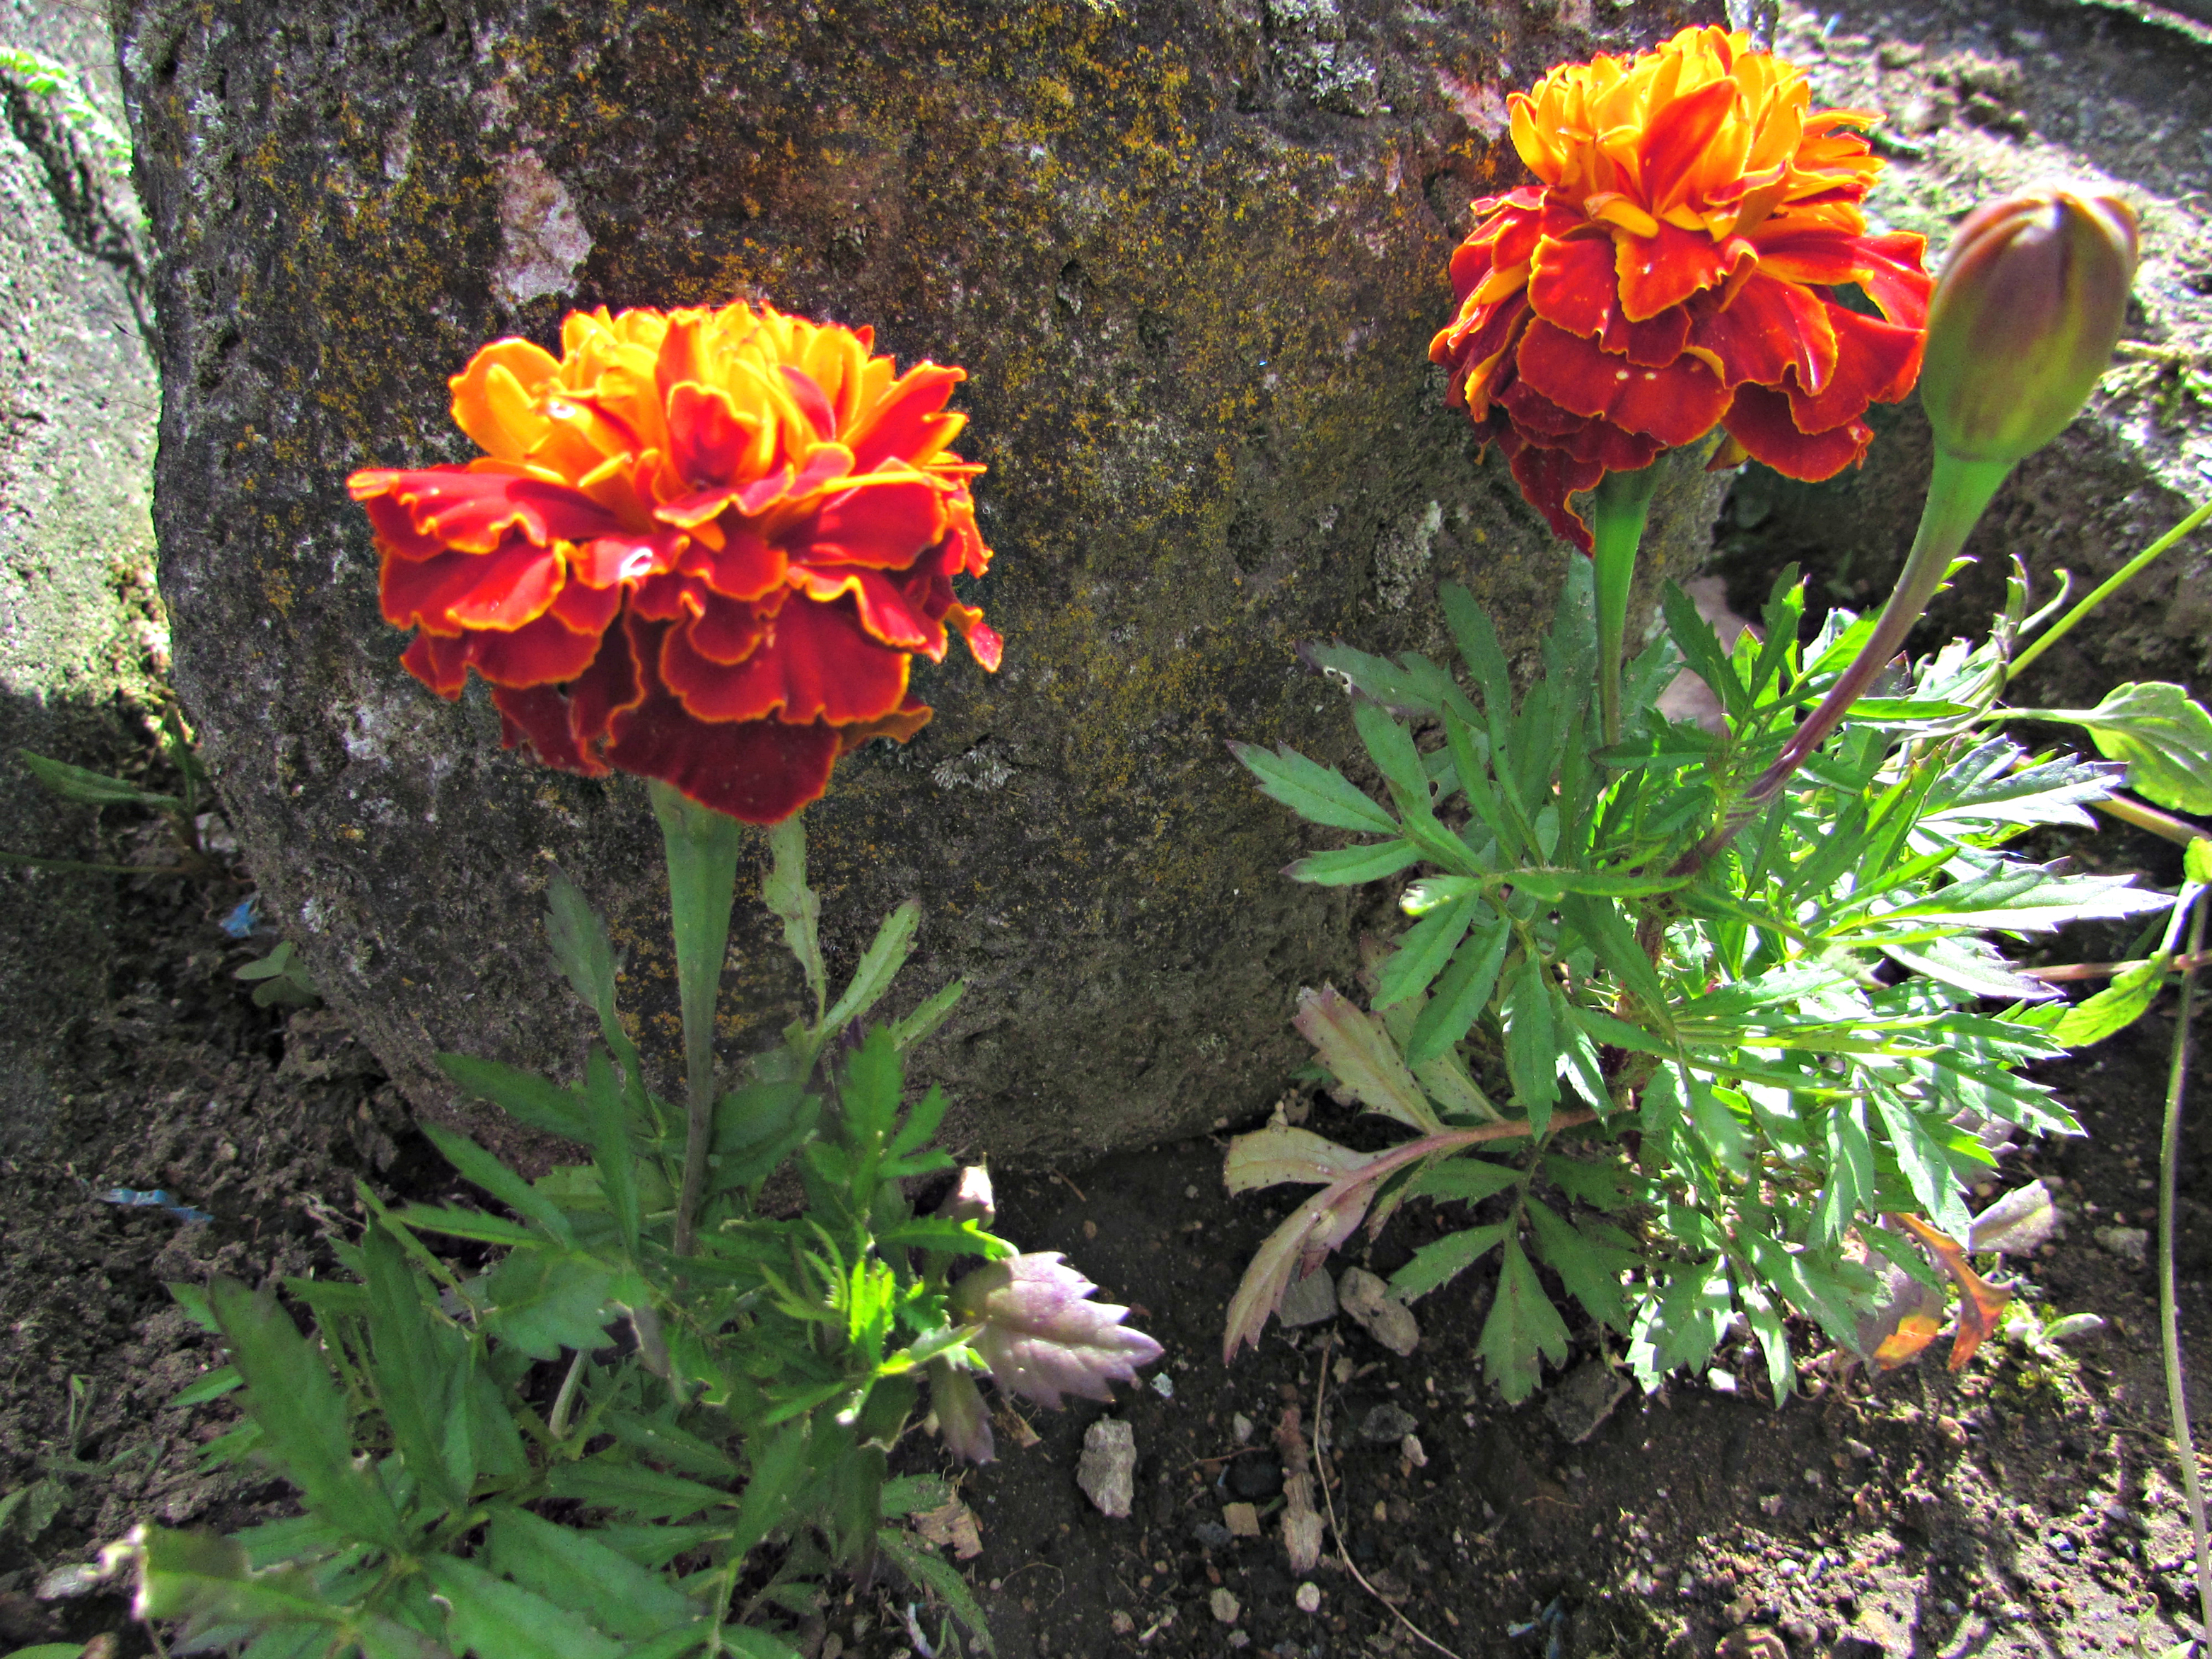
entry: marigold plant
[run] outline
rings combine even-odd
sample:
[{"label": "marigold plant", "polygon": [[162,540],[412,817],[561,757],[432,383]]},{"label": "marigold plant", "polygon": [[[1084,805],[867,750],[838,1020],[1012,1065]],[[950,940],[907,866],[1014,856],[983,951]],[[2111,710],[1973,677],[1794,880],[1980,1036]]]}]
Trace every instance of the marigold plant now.
[{"label": "marigold plant", "polygon": [[892,358],[872,355],[873,334],[737,303],[715,310],[573,313],[563,324],[561,358],[518,337],[486,345],[452,381],[453,420],[486,453],[465,465],[358,471],[348,482],[376,530],[385,619],[416,633],[404,665],[441,696],[457,698],[471,668],[491,684],[510,746],[525,742],[545,764],[594,776],[614,769],[664,781],[713,811],[753,823],[775,823],[823,793],[836,758],[874,736],[907,741],[931,716],[908,684],[914,655],[940,660],[956,629],[986,669],[998,665],[1001,641],[953,591],[952,577],[984,574],[991,555],[976,528],[969,480],[983,470],[949,451],[965,419],[944,409],[963,371],[926,362],[897,376]]}]

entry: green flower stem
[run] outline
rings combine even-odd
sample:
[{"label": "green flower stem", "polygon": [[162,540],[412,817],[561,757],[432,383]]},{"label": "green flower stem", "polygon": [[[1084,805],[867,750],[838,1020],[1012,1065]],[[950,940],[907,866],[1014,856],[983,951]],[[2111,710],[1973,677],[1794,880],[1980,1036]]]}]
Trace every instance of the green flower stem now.
[{"label": "green flower stem", "polygon": [[694,803],[672,787],[654,781],[648,786],[654,810],[664,831],[686,1060],[687,1131],[684,1168],[673,1243],[677,1256],[694,1255],[696,1214],[710,1152],[716,1079],[714,1019],[734,899],[734,878],[743,828],[734,820]]},{"label": "green flower stem", "polygon": [[[2188,1413],[2179,1332],[2175,1277],[2176,1174],[2179,1158],[2181,1115],[2185,1092],[2194,988],[2194,971],[2185,967],[2182,972],[2164,1116],[2160,1174],[2160,1226],[2159,1296],[2164,1369],[2170,1416],[2191,1516],[2201,1618],[2206,1629],[2212,1630],[2212,1549],[2208,1549],[2205,1504]],[[2192,962],[2203,951],[2206,924],[2205,901],[2200,896],[2192,908],[2187,961]]]},{"label": "green flower stem", "polygon": [[1924,612],[1984,509],[2011,470],[2011,462],[1967,461],[1939,449],[1922,519],[1904,569],[1869,641],[1772,765],[1753,782],[1728,830],[1729,835],[1778,795],[1786,782],[1833,732],[1849,710],[1899,651]]},{"label": "green flower stem", "polygon": [[2087,595],[2039,639],[2027,647],[2008,666],[2007,679],[2017,678],[2033,660],[2097,609],[2105,599],[2212,517],[2212,500],[2207,500]]},{"label": "green flower stem", "polygon": [[1659,472],[1657,461],[1638,471],[1606,472],[1595,491],[1592,554],[1599,648],[1599,692],[1603,741],[1609,746],[1620,739],[1622,718],[1620,678],[1627,615],[1638,553]]}]

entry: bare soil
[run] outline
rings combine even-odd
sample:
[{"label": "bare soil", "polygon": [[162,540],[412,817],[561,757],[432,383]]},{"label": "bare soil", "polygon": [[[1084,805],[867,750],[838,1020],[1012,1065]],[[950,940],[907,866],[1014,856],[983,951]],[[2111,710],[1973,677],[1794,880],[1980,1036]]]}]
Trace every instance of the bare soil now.
[{"label": "bare soil", "polygon": [[[1557,1390],[1508,1411],[1481,1378],[1473,1347],[1492,1286],[1480,1267],[1417,1304],[1421,1345],[1401,1359],[1344,1317],[1267,1339],[1226,1370],[1218,1355],[1224,1308],[1249,1254],[1286,1209],[1279,1194],[1223,1197],[1220,1135],[1117,1157],[1089,1169],[1001,1176],[1001,1224],[1027,1248],[1063,1249],[1169,1347],[1153,1378],[1109,1409],[1133,1426],[1139,1455],[1133,1515],[1102,1516],[1074,1481],[1090,1407],[1000,1427],[1000,1462],[959,1478],[983,1546],[967,1568],[1007,1659],[1251,1650],[1293,1656],[1430,1651],[1412,1627],[1462,1659],[1708,1655],[1955,1656],[2155,1652],[2191,1629],[2187,1528],[2166,1437],[2150,1271],[2094,1242],[2099,1226],[2148,1226],[2169,1024],[2157,1017],[2053,1073],[2091,1133],[2009,1158],[1991,1192],[2039,1176],[2058,1188],[2071,1224],[2016,1286],[2051,1314],[2099,1311],[2108,1327],[2057,1360],[1993,1342],[1958,1376],[1931,1361],[1888,1376],[1814,1372],[1810,1395],[1775,1408],[1748,1352],[1723,1351],[1724,1380],[1681,1380],[1648,1399],[1632,1392],[1578,1444],[1555,1421]],[[216,923],[243,888],[128,878],[129,942],[77,1043],[80,1088],[62,1103],[56,1153],[0,1167],[0,1493],[32,1487],[0,1534],[0,1647],[114,1632],[124,1656],[148,1650],[117,1587],[57,1580],[137,1521],[229,1528],[289,1507],[281,1482],[198,1470],[198,1449],[235,1420],[227,1401],[179,1410],[167,1402],[219,1357],[173,1306],[162,1284],[330,1271],[329,1235],[356,1226],[356,1180],[396,1196],[447,1197],[453,1180],[410,1129],[396,1093],[331,1013],[256,1010],[232,972],[268,942],[232,943]],[[895,1579],[839,1590],[817,1652],[882,1659],[939,1647],[942,1620]],[[1329,1525],[1321,1566],[1294,1576],[1279,1534],[1284,1470],[1273,1434],[1290,1406],[1321,1438]],[[1385,1274],[1450,1222],[1423,1203],[1350,1258]],[[2203,1333],[2212,1232],[2184,1200],[2185,1324]],[[2090,861],[2167,877],[2158,843],[2097,840]],[[211,1222],[101,1200],[113,1188],[163,1190]],[[1367,1130],[1322,1098],[1305,1103],[1324,1132],[1355,1140]],[[2191,1130],[2180,1179],[2194,1192],[2212,1130]],[[1266,1535],[1230,1537],[1225,1509],[1251,1503]],[[157,832],[127,822],[112,832],[126,856]],[[1602,1352],[1596,1332],[1579,1328],[1570,1370]],[[915,1440],[907,1468],[942,1467],[934,1441]],[[2212,1378],[2212,1346],[2197,1342],[2192,1374]]]}]

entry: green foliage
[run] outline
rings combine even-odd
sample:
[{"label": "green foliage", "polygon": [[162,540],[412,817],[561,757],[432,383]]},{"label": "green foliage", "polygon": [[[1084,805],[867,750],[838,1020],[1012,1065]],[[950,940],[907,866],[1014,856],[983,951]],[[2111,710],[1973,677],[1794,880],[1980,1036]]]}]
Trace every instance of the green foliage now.
[{"label": "green foliage", "polygon": [[[1488,1376],[1516,1403],[1567,1353],[1563,1300],[1626,1338],[1629,1364],[1646,1382],[1705,1362],[1739,1310],[1763,1346],[1778,1395],[1794,1386],[1784,1315],[1805,1317],[1854,1352],[1888,1261],[1867,1242],[1874,1216],[1907,1211],[1965,1237],[1964,1189],[1989,1162],[1985,1125],[2078,1133],[2069,1113],[2022,1068],[2118,1028],[2140,1013],[2164,977],[2172,945],[2072,1010],[2007,959],[2005,943],[2087,918],[2124,919],[2172,908],[2172,896],[2019,858],[2008,846],[2033,826],[2079,823],[2118,784],[2121,765],[2030,753],[2000,732],[1998,646],[1955,644],[1853,712],[1786,791],[1747,820],[1739,805],[1869,633],[1844,613],[1801,646],[1802,590],[1785,575],[1756,630],[1727,651],[1678,589],[1666,594],[1667,635],[1627,671],[1632,704],[1620,740],[1601,744],[1594,686],[1589,566],[1576,560],[1534,681],[1516,696],[1492,624],[1462,591],[1446,590],[1445,611],[1465,672],[1332,647],[1315,659],[1353,687],[1353,717],[1388,804],[1295,751],[1237,750],[1267,795],[1356,842],[1307,855],[1286,873],[1323,885],[1400,878],[1409,927],[1369,968],[1367,1015],[1331,988],[1305,994],[1298,1019],[1342,1101],[1398,1119],[1423,1138],[1368,1155],[1278,1127],[1231,1147],[1231,1189],[1298,1181],[1322,1188],[1261,1250],[1231,1310],[1229,1351],[1255,1337],[1296,1265],[1347,1237],[1370,1206],[1414,1195],[1470,1207],[1470,1225],[1419,1249],[1393,1282],[1405,1296],[1432,1293],[1489,1257],[1498,1265],[1478,1347]],[[2050,714],[2081,724],[2156,797],[2193,806],[2212,751],[2212,724],[2174,688],[2131,687],[2093,712]],[[1661,717],[1655,694],[1680,665],[1703,679],[1726,714],[1720,732]]]},{"label": "green foliage", "polygon": [[255,984],[252,998],[256,1006],[310,1007],[319,1000],[320,994],[291,940],[280,940],[267,955],[246,963],[234,971],[234,978]]},{"label": "green foliage", "polygon": [[[959,1574],[894,1522],[942,1483],[885,1483],[886,1455],[927,1410],[918,1381],[933,1362],[969,1364],[976,1328],[948,1313],[948,1271],[957,1260],[1012,1254],[976,1219],[915,1215],[902,1183],[952,1166],[931,1143],[948,1103],[937,1090],[908,1100],[902,1052],[951,1011],[957,985],[905,1020],[851,1035],[885,994],[915,933],[914,907],[894,913],[834,1003],[821,982],[817,1023],[801,1022],[713,1099],[692,1255],[676,1252],[687,1115],[652,1091],[616,1008],[616,963],[602,924],[563,878],[549,890],[553,963],[600,1021],[577,1086],[455,1054],[440,1060],[455,1083],[589,1154],[532,1182],[461,1134],[428,1131],[455,1170],[498,1207],[383,1206],[363,1188],[370,1224],[341,1255],[353,1280],[290,1282],[289,1302],[228,1282],[174,1288],[186,1313],[221,1334],[232,1362],[185,1392],[196,1402],[235,1391],[247,1424],[210,1449],[213,1462],[260,1459],[298,1488],[305,1515],[225,1540],[144,1528],[130,1543],[150,1617],[182,1621],[188,1643],[278,1655],[357,1650],[368,1659],[677,1659],[699,1650],[775,1659],[793,1653],[792,1622],[819,1605],[817,1583],[836,1567],[885,1559],[988,1645],[988,1632]],[[787,865],[772,896],[809,973],[821,969],[815,895]],[[489,1271],[463,1278],[429,1248],[440,1237],[498,1246]],[[760,1191],[777,1170],[795,1167],[807,1199],[798,1215],[763,1213]]]}]

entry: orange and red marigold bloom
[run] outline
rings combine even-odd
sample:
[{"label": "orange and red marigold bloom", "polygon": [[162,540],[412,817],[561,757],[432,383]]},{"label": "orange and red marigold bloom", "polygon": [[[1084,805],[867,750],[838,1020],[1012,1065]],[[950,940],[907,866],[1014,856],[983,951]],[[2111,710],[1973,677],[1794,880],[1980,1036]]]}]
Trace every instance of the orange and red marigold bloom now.
[{"label": "orange and red marigold bloom", "polygon": [[[1902,399],[1918,373],[1929,287],[1917,234],[1868,234],[1861,205],[1881,164],[1856,131],[1879,118],[1858,110],[1811,111],[1804,74],[1777,57],[1750,50],[1747,33],[1689,28],[1650,53],[1562,67],[1510,102],[1515,148],[1542,182],[1475,203],[1476,226],[1451,261],[1458,315],[1432,342],[1431,359],[1450,368],[1450,398],[1503,447],[1522,492],[1561,535],[1588,550],[1591,535],[1568,501],[1612,471],[1633,471],[1721,426],[1727,434],[1715,466],[1752,457],[1796,478],[1823,479],[1861,460],[1872,434],[1861,418],[1870,404]],[[1835,290],[1855,284],[1881,313],[1876,318],[1838,302]]]},{"label": "orange and red marigold bloom", "polygon": [[525,741],[544,763],[592,776],[617,769],[664,781],[712,810],[754,823],[777,823],[823,793],[837,757],[875,736],[907,741],[931,716],[908,684],[913,655],[941,660],[954,628],[987,669],[999,665],[1000,640],[953,592],[952,576],[983,574],[991,556],[975,526],[969,480],[982,470],[948,451],[964,419],[943,410],[963,370],[926,362],[897,377],[890,357],[872,356],[872,334],[738,304],[715,310],[573,313],[563,323],[561,359],[518,337],[486,345],[451,382],[454,421],[487,453],[465,465],[355,473],[348,486],[368,512],[381,556],[381,611],[394,627],[416,629],[403,665],[442,697],[457,698],[471,668],[490,684],[511,745]]}]

